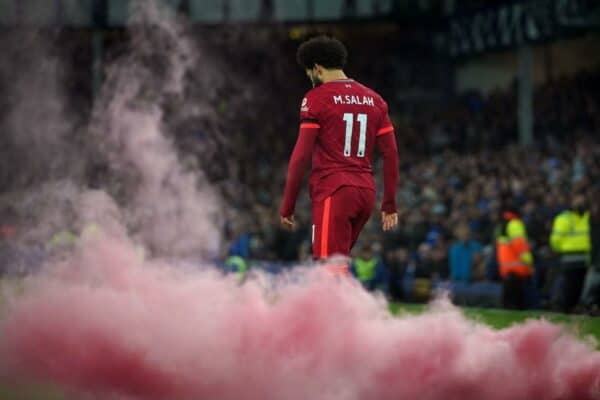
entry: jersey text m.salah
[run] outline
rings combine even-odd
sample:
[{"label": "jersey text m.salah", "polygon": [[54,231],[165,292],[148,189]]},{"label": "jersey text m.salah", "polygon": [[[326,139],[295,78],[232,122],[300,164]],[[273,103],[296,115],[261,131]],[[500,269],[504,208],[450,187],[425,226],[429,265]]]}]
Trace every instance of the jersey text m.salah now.
[{"label": "jersey text m.salah", "polygon": [[353,80],[346,79],[328,82],[309,91],[302,100],[300,117],[301,121],[299,136],[290,161],[281,215],[286,217],[293,214],[296,200],[305,168],[312,157],[312,169],[309,181],[309,190],[312,201],[320,201],[329,196],[342,186],[353,186],[367,188],[374,191],[375,187],[371,165],[374,148],[377,146],[384,159],[384,191],[382,210],[390,213],[396,211],[395,198],[395,190],[398,179],[398,157],[394,129],[389,118],[387,104],[376,92]]}]

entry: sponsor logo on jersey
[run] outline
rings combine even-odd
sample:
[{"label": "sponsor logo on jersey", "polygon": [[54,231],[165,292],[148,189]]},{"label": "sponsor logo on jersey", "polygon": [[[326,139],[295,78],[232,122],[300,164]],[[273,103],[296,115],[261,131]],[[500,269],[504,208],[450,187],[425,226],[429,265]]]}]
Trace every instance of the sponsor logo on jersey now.
[{"label": "sponsor logo on jersey", "polygon": [[307,105],[308,101],[306,97],[304,98],[303,99],[301,105],[301,111],[303,112],[307,112],[309,109]]},{"label": "sponsor logo on jersey", "polygon": [[336,96],[333,96],[333,100],[334,104],[350,104],[361,105],[374,106],[374,98],[369,96],[344,95],[340,95]]}]

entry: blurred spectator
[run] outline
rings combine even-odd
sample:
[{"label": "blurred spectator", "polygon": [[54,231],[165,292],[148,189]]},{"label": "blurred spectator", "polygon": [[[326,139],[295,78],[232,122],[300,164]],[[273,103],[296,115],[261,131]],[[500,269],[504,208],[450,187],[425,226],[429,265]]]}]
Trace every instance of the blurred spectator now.
[{"label": "blurred spectator", "polygon": [[[600,317],[600,228],[600,202],[594,201],[591,207],[590,229],[591,247],[591,266],[588,271],[581,300],[582,307]],[[597,199],[600,194],[600,189],[596,189],[593,193],[592,197]]]},{"label": "blurred spectator", "polygon": [[291,231],[284,229],[279,225],[277,226],[271,246],[275,253],[276,259],[285,262],[292,262],[300,260],[300,247],[305,240],[310,237],[309,225],[302,215],[301,213],[297,219],[295,229]]},{"label": "blurred spectator", "polygon": [[550,240],[553,250],[560,255],[560,266],[563,289],[558,300],[560,308],[564,311],[570,311],[578,304],[582,291],[590,256],[590,218],[587,200],[583,194],[577,193],[573,195],[570,209],[564,211],[554,218]]},{"label": "blurred spectator", "polygon": [[312,253],[311,255],[312,247],[311,242],[307,240],[305,240],[300,243],[298,250],[298,261],[301,262],[308,262],[313,259],[312,258]]},{"label": "blurred spectator", "polygon": [[426,242],[421,244],[418,248],[417,255],[417,261],[415,270],[414,275],[415,278],[420,278],[431,279],[434,273],[435,269],[433,258],[433,253],[432,246]]},{"label": "blurred spectator", "polygon": [[503,213],[503,226],[497,239],[496,250],[500,275],[503,282],[503,307],[510,309],[526,309],[526,291],[531,285],[531,279],[533,275],[533,257],[528,240],[525,226],[523,222],[516,213],[513,207],[507,207]]},{"label": "blurred spectator", "polygon": [[386,251],[385,264],[388,268],[389,278],[389,294],[391,298],[396,301],[404,300],[403,280],[407,269],[412,267],[408,264],[411,264],[409,252],[405,247],[400,247],[396,249]]},{"label": "blurred spectator", "polygon": [[351,274],[357,278],[368,291],[381,290],[387,293],[388,287],[388,279],[384,264],[378,254],[381,250],[381,246],[378,242],[373,243],[365,241],[360,247],[357,255],[352,261],[350,267]]},{"label": "blurred spectator", "polygon": [[250,232],[250,228],[246,222],[242,220],[236,219],[232,232],[233,240],[229,248],[228,252],[229,256],[238,256],[244,259],[248,259],[250,255],[250,249],[252,236]]},{"label": "blurred spectator", "polygon": [[450,269],[450,278],[454,281],[470,282],[474,280],[478,280],[482,277],[483,267],[482,263],[483,259],[482,254],[483,246],[477,241],[472,239],[468,224],[462,223],[456,229],[456,236],[458,240],[454,243],[450,249],[449,257]]},{"label": "blurred spectator", "polygon": [[231,255],[226,259],[225,263],[225,267],[227,271],[237,274],[238,279],[241,283],[245,280],[248,270],[248,265],[246,261],[243,257],[236,255]]}]

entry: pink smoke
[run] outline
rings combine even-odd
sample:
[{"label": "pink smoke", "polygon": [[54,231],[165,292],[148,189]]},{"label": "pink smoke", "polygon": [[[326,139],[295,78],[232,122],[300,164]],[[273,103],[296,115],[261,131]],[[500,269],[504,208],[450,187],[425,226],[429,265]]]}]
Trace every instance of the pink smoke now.
[{"label": "pink smoke", "polygon": [[208,183],[203,171],[185,166],[173,140],[173,134],[164,120],[166,103],[188,119],[199,116],[210,99],[206,99],[200,104],[188,104],[185,91],[186,77],[197,66],[197,52],[191,41],[184,33],[184,25],[177,22],[168,10],[156,1],[133,1],[130,28],[131,42],[130,51],[107,68],[107,79],[103,86],[101,95],[94,107],[95,118],[91,124],[91,129],[97,132],[102,151],[109,162],[114,173],[122,178],[123,200],[122,213],[129,227],[136,232],[139,240],[155,255],[194,259],[211,258],[218,254],[220,245],[221,207],[219,196],[214,187]]},{"label": "pink smoke", "polygon": [[308,269],[299,269],[266,286],[256,277],[240,287],[234,277],[223,276],[213,269],[184,270],[156,262],[143,263],[133,247],[124,242],[105,238],[83,244],[73,259],[26,281],[25,292],[10,301],[0,327],[0,374],[6,382],[50,382],[79,398],[87,394],[128,399],[378,399],[516,399],[600,399],[600,354],[562,329],[545,321],[532,321],[498,332],[464,318],[458,310],[443,302],[424,315],[391,318],[382,299],[372,296],[350,281],[340,281]]},{"label": "pink smoke", "polygon": [[[89,395],[101,398],[142,399],[368,399],[598,399],[600,387],[600,355],[590,346],[548,322],[534,321],[499,332],[465,319],[458,310],[442,302],[425,315],[391,318],[382,299],[372,296],[350,281],[339,281],[308,269],[299,269],[272,282],[261,274],[239,287],[236,277],[225,277],[210,267],[185,268],[160,261],[142,261],[144,245],[155,255],[180,259],[212,256],[219,244],[219,216],[223,208],[216,193],[201,174],[182,166],[165,120],[164,103],[186,108],[185,118],[210,112],[210,101],[190,106],[184,92],[190,70],[211,68],[198,62],[195,52],[179,26],[148,1],[138,1],[133,21],[131,53],[108,69],[106,83],[95,106],[90,131],[100,136],[98,152],[105,155],[124,190],[87,191],[74,184],[57,187],[50,205],[68,203],[69,212],[49,206],[50,221],[42,219],[39,228],[58,230],[72,218],[82,237],[75,252],[25,280],[23,293],[14,295],[4,306],[0,323],[0,380],[7,383],[52,383],[78,399]],[[161,55],[160,68],[154,69],[145,60]],[[87,235],[85,227],[91,223],[100,227]],[[50,109],[61,123],[60,110]],[[219,77],[210,72],[203,82]],[[26,121],[27,113],[22,113],[18,120]]]}]

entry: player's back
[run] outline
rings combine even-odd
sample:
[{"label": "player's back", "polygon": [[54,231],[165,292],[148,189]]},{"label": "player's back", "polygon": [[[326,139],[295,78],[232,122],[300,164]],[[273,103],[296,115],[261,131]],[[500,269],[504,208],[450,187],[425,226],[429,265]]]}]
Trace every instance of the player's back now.
[{"label": "player's back", "polygon": [[345,79],[328,82],[309,91],[302,103],[301,116],[303,123],[316,123],[319,127],[319,132],[314,149],[310,182],[312,198],[324,198],[342,186],[353,186],[366,187],[375,190],[372,173],[371,162],[377,135],[393,131],[387,112],[387,105],[375,91],[351,79]]}]

